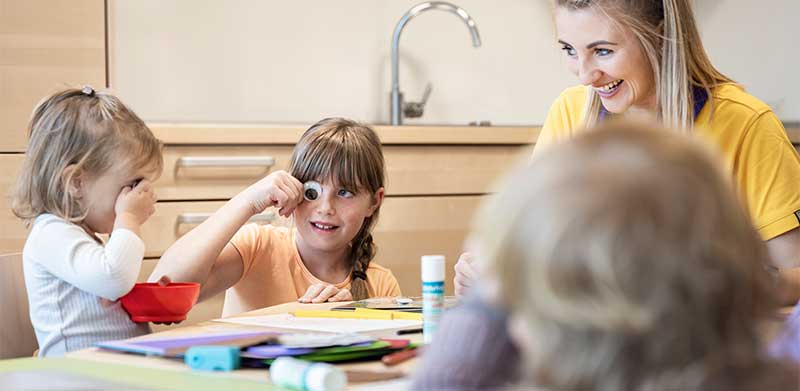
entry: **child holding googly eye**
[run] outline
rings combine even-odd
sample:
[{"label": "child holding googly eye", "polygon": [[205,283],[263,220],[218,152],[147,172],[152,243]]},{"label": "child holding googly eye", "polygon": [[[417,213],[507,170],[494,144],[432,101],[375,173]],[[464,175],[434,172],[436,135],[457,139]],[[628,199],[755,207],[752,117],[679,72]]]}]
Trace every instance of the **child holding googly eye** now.
[{"label": "child holding googly eye", "polygon": [[[273,172],[234,197],[207,220],[181,238],[165,252],[150,278],[155,281],[166,279],[201,282],[200,301],[226,290],[223,316],[292,301],[307,303],[357,300],[369,297],[388,297],[401,295],[397,281],[391,271],[373,262],[376,251],[371,232],[375,225],[384,196],[384,161],[379,138],[371,128],[348,119],[330,118],[314,124],[304,133],[294,149],[289,170]],[[275,207],[281,216],[293,216],[294,228],[265,225],[245,224],[249,218],[269,207]]]},{"label": "child holding googly eye", "polygon": [[[39,357],[50,357],[89,347],[97,342],[135,337],[149,332],[148,323],[133,323],[117,299],[133,289],[141,267],[146,245],[139,236],[140,226],[153,214],[156,197],[151,184],[160,174],[163,166],[160,143],[141,119],[113,95],[87,87],[81,89],[70,89],[59,92],[42,101],[34,111],[29,127],[30,141],[14,195],[13,212],[31,226],[23,251],[23,269],[29,303],[30,317],[39,345]],[[111,234],[105,243],[97,234]]]}]

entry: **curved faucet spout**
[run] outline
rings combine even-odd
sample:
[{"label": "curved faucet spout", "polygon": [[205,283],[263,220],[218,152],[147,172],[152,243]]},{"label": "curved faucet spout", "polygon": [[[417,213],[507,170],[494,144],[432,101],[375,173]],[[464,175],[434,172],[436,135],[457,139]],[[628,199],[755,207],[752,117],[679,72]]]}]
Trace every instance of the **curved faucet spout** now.
[{"label": "curved faucet spout", "polygon": [[402,31],[408,22],[416,16],[429,10],[440,10],[449,12],[459,16],[468,27],[472,37],[473,46],[477,48],[481,45],[481,39],[474,19],[462,8],[450,3],[441,1],[432,1],[418,4],[409,9],[399,20],[394,30],[393,35],[391,52],[392,68],[391,117],[392,115],[392,125],[396,126],[400,125],[402,121],[401,117],[402,95],[399,86],[399,42]]}]

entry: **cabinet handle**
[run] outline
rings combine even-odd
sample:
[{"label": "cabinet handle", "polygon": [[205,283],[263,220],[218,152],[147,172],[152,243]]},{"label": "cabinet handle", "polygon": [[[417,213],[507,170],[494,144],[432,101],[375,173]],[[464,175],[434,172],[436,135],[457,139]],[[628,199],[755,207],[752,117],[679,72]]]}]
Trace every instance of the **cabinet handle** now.
[{"label": "cabinet handle", "polygon": [[190,156],[185,156],[177,159],[175,167],[206,167],[243,167],[262,166],[269,168],[275,165],[275,158],[268,156],[244,156],[238,157],[234,156],[212,157]]},{"label": "cabinet handle", "polygon": [[[209,213],[184,213],[178,215],[176,223],[177,225],[190,224],[199,224],[203,222],[209,218],[213,214]],[[248,219],[248,222],[263,223],[268,223],[272,222],[276,220],[276,214],[272,212],[263,213],[257,214]]]}]

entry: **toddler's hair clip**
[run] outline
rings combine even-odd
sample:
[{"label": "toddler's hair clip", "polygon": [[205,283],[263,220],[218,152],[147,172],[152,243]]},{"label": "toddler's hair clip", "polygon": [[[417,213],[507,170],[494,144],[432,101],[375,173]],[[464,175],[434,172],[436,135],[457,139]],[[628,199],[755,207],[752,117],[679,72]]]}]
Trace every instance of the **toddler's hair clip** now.
[{"label": "toddler's hair clip", "polygon": [[352,272],[353,278],[357,278],[362,280],[366,280],[367,278],[367,276],[365,272],[363,271],[353,270]]},{"label": "toddler's hair clip", "polygon": [[86,95],[91,97],[95,96],[95,90],[92,86],[88,85],[86,85],[82,88],[81,92]]}]

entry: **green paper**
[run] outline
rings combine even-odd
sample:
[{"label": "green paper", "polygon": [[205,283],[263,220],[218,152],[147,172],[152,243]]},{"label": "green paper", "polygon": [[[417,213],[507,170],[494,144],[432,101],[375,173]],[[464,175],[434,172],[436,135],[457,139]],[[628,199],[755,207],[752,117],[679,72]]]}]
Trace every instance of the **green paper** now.
[{"label": "green paper", "polygon": [[[373,357],[380,357],[398,350],[389,348],[392,343],[385,341],[374,341],[371,345],[365,346],[345,346],[326,348],[320,349],[314,352],[305,355],[295,356],[295,358],[309,361],[320,362],[334,362],[345,361]],[[263,361],[268,364],[272,364],[275,359],[268,359]]]},{"label": "green paper", "polygon": [[[70,358],[23,358],[0,361],[0,376],[7,372],[20,371],[34,371],[41,372],[44,377],[49,373],[57,372],[66,373],[82,377],[98,379],[102,383],[102,381],[126,384],[133,388],[176,390],[204,390],[215,391],[232,389],[239,390],[283,390],[270,383],[266,371],[264,371],[264,382],[226,377],[216,376],[212,373],[200,372],[184,372],[133,366]],[[53,388],[57,389],[59,384],[53,384]]]}]

